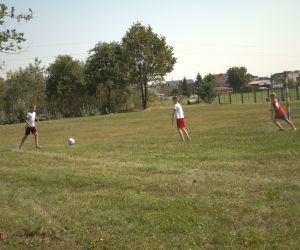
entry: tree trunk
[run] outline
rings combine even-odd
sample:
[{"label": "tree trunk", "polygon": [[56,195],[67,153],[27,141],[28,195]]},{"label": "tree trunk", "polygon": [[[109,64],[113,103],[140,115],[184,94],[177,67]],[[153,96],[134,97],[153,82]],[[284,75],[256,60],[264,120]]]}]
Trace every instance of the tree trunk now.
[{"label": "tree trunk", "polygon": [[108,88],[107,103],[108,111],[110,114],[111,110],[111,88]]},{"label": "tree trunk", "polygon": [[148,105],[148,94],[147,81],[144,81],[144,97],[145,99],[143,101],[143,108],[146,109],[147,109]]}]

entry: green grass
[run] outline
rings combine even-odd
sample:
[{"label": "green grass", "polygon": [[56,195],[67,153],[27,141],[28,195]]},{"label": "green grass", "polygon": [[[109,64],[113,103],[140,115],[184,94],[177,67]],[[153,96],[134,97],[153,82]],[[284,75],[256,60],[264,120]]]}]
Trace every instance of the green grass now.
[{"label": "green grass", "polygon": [[[175,127],[171,125],[171,105],[157,106],[147,111],[94,117],[46,121],[38,123],[42,150],[35,150],[32,135],[26,141],[22,151],[16,150],[24,132],[22,124],[0,126],[0,219],[0,249],[299,249],[300,174],[300,113],[292,113],[293,120],[298,129],[295,133],[284,124],[286,130],[280,133],[270,121],[269,104],[245,105],[198,105],[184,106],[188,131],[192,138],[192,143],[182,143]],[[76,145],[68,146],[66,142],[68,137],[75,137]],[[292,110],[299,110],[300,103],[292,103]]]}]

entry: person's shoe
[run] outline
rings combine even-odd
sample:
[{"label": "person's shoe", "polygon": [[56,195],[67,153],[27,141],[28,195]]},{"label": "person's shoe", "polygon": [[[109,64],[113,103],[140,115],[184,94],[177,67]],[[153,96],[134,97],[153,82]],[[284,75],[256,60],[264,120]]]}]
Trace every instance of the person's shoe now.
[{"label": "person's shoe", "polygon": [[36,149],[41,149],[41,146],[37,145],[39,146],[36,146]]},{"label": "person's shoe", "polygon": [[279,131],[284,131],[284,129],[282,128],[280,128]]},{"label": "person's shoe", "polygon": [[293,129],[293,131],[296,131],[297,130],[295,126]]}]

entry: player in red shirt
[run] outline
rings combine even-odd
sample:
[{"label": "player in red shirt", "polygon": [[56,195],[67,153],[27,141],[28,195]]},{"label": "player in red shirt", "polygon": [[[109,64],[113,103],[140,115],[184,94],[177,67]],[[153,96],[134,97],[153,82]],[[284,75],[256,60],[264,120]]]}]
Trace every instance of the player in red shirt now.
[{"label": "player in red shirt", "polygon": [[272,111],[274,110],[275,114],[274,120],[273,121],[276,126],[281,130],[279,131],[283,131],[284,129],[279,122],[279,120],[283,120],[287,122],[295,132],[296,130],[296,128],[292,122],[292,121],[289,120],[284,109],[276,98],[276,94],[274,93],[270,94],[270,96],[272,109],[269,110]]}]

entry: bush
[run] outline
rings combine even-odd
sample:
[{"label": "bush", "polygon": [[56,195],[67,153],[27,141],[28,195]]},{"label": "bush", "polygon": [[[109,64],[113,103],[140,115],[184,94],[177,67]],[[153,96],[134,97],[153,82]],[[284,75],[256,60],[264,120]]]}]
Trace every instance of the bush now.
[{"label": "bush", "polygon": [[97,107],[95,106],[97,105],[89,104],[91,105],[87,104],[83,104],[81,108],[80,109],[80,116],[84,117],[91,116],[99,115],[100,113]]}]

